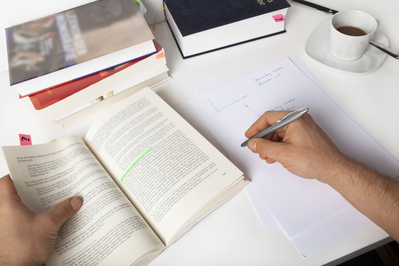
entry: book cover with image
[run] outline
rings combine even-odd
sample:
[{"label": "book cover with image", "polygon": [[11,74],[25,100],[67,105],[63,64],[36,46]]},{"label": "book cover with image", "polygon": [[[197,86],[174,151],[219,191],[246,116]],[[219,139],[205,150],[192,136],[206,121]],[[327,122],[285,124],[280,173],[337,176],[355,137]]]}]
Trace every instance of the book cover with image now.
[{"label": "book cover with image", "polygon": [[154,38],[142,16],[136,1],[132,0],[107,0],[105,1],[97,1],[45,17],[14,26],[6,29],[7,44],[10,84],[13,85],[62,69],[100,57],[150,40]]}]

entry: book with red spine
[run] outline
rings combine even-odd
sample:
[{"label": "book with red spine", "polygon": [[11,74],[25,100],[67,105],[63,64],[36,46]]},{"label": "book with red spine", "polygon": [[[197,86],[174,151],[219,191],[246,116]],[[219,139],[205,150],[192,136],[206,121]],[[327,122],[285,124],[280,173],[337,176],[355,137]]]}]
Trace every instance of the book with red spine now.
[{"label": "book with red spine", "polygon": [[[109,77],[149,57],[148,55],[147,57],[139,59],[107,69],[107,70],[98,72],[94,74],[90,75],[54,86],[40,92],[30,95],[29,96],[30,100],[34,106],[35,110],[41,110],[54,104],[84,89]],[[161,52],[163,48],[154,39],[153,41],[157,51]]]},{"label": "book with red spine", "polygon": [[30,100],[36,110],[41,110],[55,103],[60,101],[73,94],[86,88],[91,85],[111,76],[116,73],[143,60],[144,58],[135,60],[128,63],[117,66],[97,73],[74,80],[55,86],[49,88],[44,91],[31,95],[29,95]]}]

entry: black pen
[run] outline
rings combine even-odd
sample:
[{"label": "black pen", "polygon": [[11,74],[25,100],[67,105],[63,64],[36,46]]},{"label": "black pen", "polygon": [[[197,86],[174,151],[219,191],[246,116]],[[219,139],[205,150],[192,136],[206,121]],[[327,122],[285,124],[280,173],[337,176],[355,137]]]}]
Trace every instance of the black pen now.
[{"label": "black pen", "polygon": [[300,3],[317,9],[317,10],[328,13],[333,15],[334,14],[338,13],[338,11],[325,7],[306,1],[302,0],[292,0],[292,1]]}]

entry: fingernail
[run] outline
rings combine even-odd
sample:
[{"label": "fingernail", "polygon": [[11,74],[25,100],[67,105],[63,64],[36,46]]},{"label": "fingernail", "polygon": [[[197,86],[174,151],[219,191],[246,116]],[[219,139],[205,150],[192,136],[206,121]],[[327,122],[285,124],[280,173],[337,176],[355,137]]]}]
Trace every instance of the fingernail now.
[{"label": "fingernail", "polygon": [[72,206],[73,210],[76,210],[80,208],[82,203],[82,202],[79,198],[75,197],[71,199],[70,204]]},{"label": "fingernail", "polygon": [[248,144],[249,149],[253,152],[256,152],[256,142],[254,141],[250,141]]}]

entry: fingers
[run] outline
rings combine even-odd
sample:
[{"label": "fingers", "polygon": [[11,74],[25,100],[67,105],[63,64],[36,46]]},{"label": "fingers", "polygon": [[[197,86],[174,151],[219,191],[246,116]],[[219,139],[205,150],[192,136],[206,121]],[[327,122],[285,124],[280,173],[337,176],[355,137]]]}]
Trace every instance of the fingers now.
[{"label": "fingers", "polygon": [[265,160],[268,164],[272,164],[276,162],[276,160],[273,160],[269,158],[266,158]]},{"label": "fingers", "polygon": [[247,138],[251,137],[256,134],[270,126],[274,124],[280,119],[284,117],[285,115],[289,113],[290,112],[284,111],[268,111],[263,114],[245,133],[245,135]]},{"label": "fingers", "polygon": [[48,226],[52,227],[53,230],[58,230],[62,225],[65,222],[76,214],[80,208],[82,204],[82,200],[80,198],[76,197],[72,197],[65,200],[59,204],[49,211],[41,214],[42,218],[46,220]]},{"label": "fingers", "polygon": [[253,138],[255,139],[250,140],[248,144],[248,148],[253,152],[259,154],[260,158],[266,160],[267,163],[271,164],[282,159],[282,156],[287,153],[287,145],[289,144],[282,142],[275,142],[270,140],[258,138]]},{"label": "fingers", "polygon": [[0,195],[13,194],[17,194],[17,191],[9,175],[3,176],[5,177],[0,178]]}]

